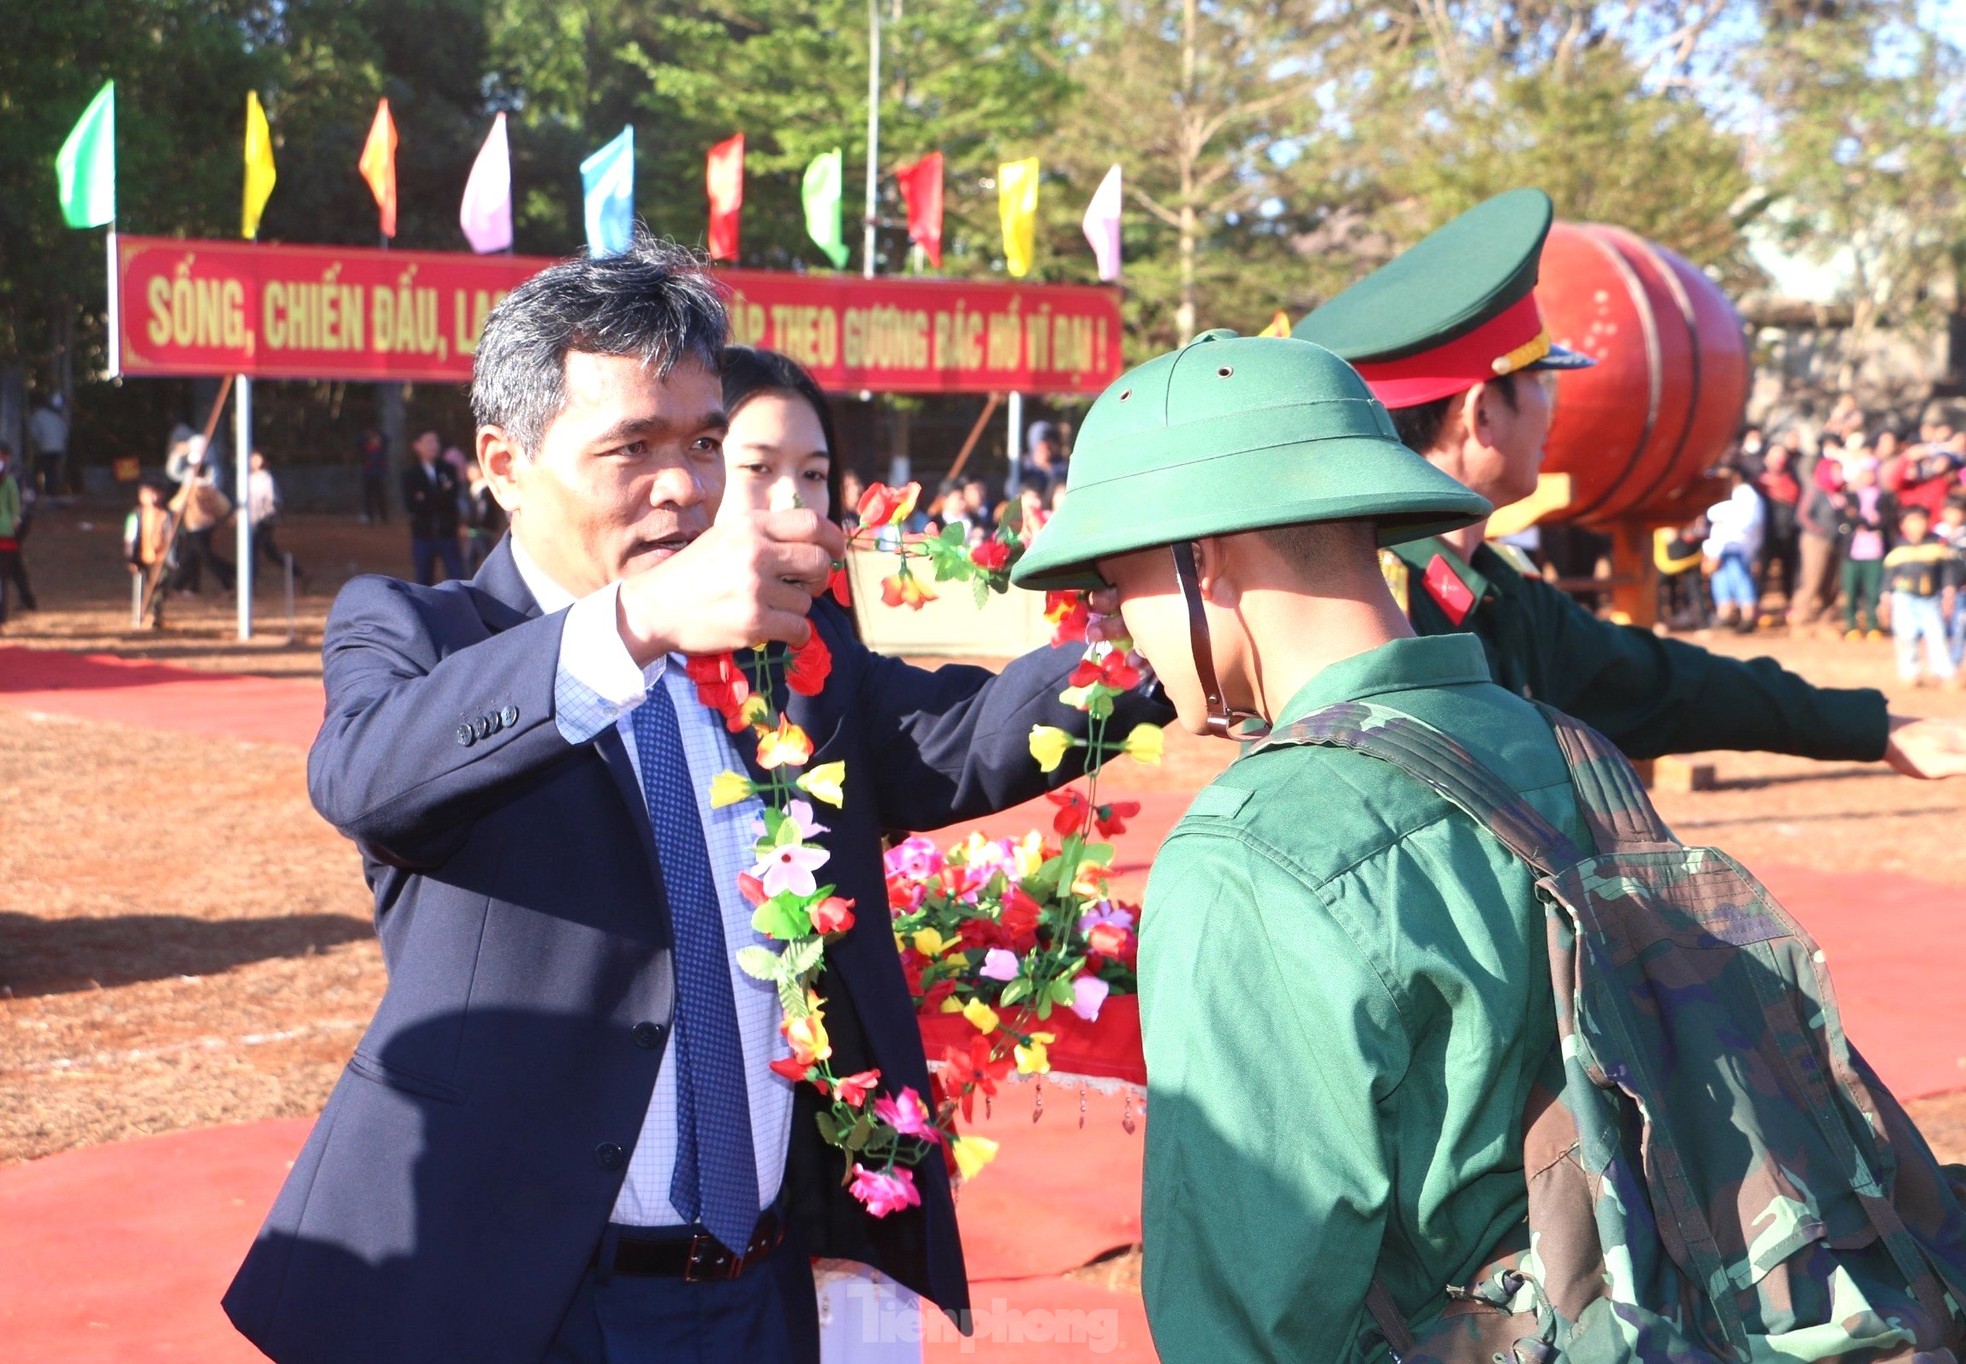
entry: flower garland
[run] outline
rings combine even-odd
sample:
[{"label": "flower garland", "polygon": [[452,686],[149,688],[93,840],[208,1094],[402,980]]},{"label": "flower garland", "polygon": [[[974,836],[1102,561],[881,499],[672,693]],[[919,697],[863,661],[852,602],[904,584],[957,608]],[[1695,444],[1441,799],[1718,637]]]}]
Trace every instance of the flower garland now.
[{"label": "flower garland", "polygon": [[[1087,828],[1123,829],[1124,807],[1096,805],[1096,768],[1115,752],[1157,760],[1158,728],[1137,726],[1120,745],[1104,740],[1113,697],[1140,682],[1122,640],[1096,641],[1062,697],[1091,715],[1086,740],[1051,727],[1033,727],[1029,747],[1045,772],[1054,771],[1071,747],[1085,747],[1094,784],[1085,797],[1057,795],[1062,846],[1013,882],[999,870],[984,882],[993,899],[920,901],[896,922],[896,936],[919,1001],[925,989],[939,988],[979,1029],[969,1051],[934,1078],[929,1101],[910,1086],[882,1095],[879,1069],[838,1073],[817,985],[827,942],[853,926],[857,905],[820,879],[829,857],[812,801],[841,808],[846,767],[840,761],[807,768],[814,751],[809,737],[770,703],[775,678],[800,695],[818,695],[831,669],[831,654],[816,631],[804,646],[691,658],[686,668],[702,701],[720,713],[730,731],[754,730],[763,782],[737,772],[721,772],[710,785],[714,808],[760,798],[754,866],[738,878],[757,932],[782,947],[747,946],[736,954],[741,970],[776,987],[790,1055],[770,1064],[788,1082],[811,1084],[828,1103],[817,1117],[822,1138],[844,1153],[848,1192],[878,1218],[921,1203],[911,1168],[938,1150],[954,1175],[972,1178],[997,1154],[994,1140],[956,1132],[954,1114],[971,1115],[976,1090],[989,1095],[1013,1063],[1023,1073],[1044,1073],[1053,1034],[1025,1025],[1064,1005],[1094,1018],[1108,990],[1131,990],[1130,915],[1098,899],[1112,848],[1087,842]],[[969,581],[979,602],[1003,590],[1024,543],[1013,520],[980,546],[965,547],[960,526],[931,537],[899,537],[900,567],[883,585],[883,601],[917,609],[936,596],[912,565],[925,562],[937,583]],[[876,483],[860,501],[858,537],[898,530],[915,508],[920,485],[895,490]],[[1053,594],[1046,606],[1058,639],[1086,638],[1091,621],[1078,594]],[[964,946],[958,920],[988,920],[1000,944]],[[843,574],[836,568],[832,591],[845,603]],[[898,908],[890,871],[890,911]]]}]

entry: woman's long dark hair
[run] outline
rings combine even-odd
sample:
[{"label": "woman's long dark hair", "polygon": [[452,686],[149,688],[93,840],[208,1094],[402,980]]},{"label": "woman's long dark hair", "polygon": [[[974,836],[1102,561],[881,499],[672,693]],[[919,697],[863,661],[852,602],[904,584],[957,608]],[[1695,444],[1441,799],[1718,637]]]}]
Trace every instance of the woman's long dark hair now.
[{"label": "woman's long dark hair", "polygon": [[829,507],[826,514],[838,521],[853,509],[842,506],[841,489],[844,461],[825,394],[806,369],[785,355],[772,350],[741,345],[729,345],[721,353],[722,392],[726,416],[734,417],[743,404],[760,394],[775,393],[802,398],[813,409],[824,438],[829,461],[827,488]]}]

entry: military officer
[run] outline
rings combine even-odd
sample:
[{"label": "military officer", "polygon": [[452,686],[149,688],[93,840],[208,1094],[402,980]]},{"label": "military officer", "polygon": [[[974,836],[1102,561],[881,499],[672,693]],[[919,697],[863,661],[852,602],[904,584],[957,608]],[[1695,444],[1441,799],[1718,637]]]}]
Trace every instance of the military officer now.
[{"label": "military officer", "polygon": [[[1940,777],[1966,773],[1966,729],[1958,722],[1892,716],[1881,691],[1820,688],[1766,658],[1738,661],[1646,630],[1603,621],[1484,542],[1485,522],[1394,548],[1388,570],[1419,634],[1468,631],[1481,640],[1497,683],[1583,719],[1636,758],[1712,749],[1767,750],[1826,760],[1886,761],[1909,776]],[[1502,507],[1534,491],[1552,410],[1555,371],[1592,362],[1553,344],[1532,294],[1553,209],[1541,190],[1518,188],[1463,214],[1302,319],[1293,332],[1348,359],[1391,412],[1401,439],[1437,467]]]},{"label": "military officer", "polygon": [[[1156,1346],[1167,1361],[1345,1360],[1362,1341],[1374,1275],[1407,1312],[1470,1275],[1501,1233],[1525,1215],[1521,1120],[1530,1087],[1554,1054],[1555,1018],[1534,875],[1471,817],[1391,766],[1350,750],[1287,747],[1246,751],[1200,794],[1157,855],[1147,890],[1138,970],[1151,1107],[1144,1188],[1145,1300]],[[1127,627],[1190,731],[1243,737],[1340,703],[1371,699],[1447,731],[1574,839],[1587,837],[1552,730],[1530,703],[1491,682],[1481,642],[1461,631],[1418,638],[1381,576],[1375,549],[1480,523],[1490,504],[1399,444],[1386,409],[1335,355],[1303,341],[1209,335],[1120,377],[1089,410],[1071,467],[1068,500],[1012,574],[1017,584],[1042,590],[1110,584]]]}]

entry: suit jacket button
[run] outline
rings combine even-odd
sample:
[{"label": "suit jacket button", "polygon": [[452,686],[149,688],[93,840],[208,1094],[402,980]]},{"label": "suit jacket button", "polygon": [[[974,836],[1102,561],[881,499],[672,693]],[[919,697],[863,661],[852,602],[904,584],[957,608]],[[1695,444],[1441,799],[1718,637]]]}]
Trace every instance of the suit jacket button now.
[{"label": "suit jacket button", "polygon": [[660,1045],[664,1029],[660,1024],[645,1021],[635,1025],[632,1031],[632,1036],[636,1045],[645,1049],[654,1049]]},{"label": "suit jacket button", "polygon": [[620,1170],[625,1162],[625,1154],[622,1147],[614,1143],[603,1143],[596,1148],[595,1155],[596,1164],[604,1171]]},{"label": "suit jacket button", "polygon": [[502,727],[509,728],[516,725],[520,717],[520,712],[516,706],[507,705],[498,712],[498,719]]},{"label": "suit jacket button", "polygon": [[459,726],[456,732],[457,743],[468,748],[475,743],[477,737],[471,724],[465,723]]},{"label": "suit jacket button", "polygon": [[483,739],[489,736],[493,731],[493,725],[491,719],[487,716],[481,715],[472,724],[473,731],[477,739]]}]

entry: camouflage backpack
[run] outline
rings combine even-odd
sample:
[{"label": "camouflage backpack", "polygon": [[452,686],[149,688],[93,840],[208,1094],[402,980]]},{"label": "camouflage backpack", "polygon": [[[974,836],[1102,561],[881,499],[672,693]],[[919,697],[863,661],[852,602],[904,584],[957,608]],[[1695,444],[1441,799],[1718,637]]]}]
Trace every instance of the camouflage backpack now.
[{"label": "camouflage backpack", "polygon": [[1356,701],[1323,709],[1276,732],[1263,745],[1341,745],[1394,764],[1465,811],[1538,873],[1563,1066],[1560,1091],[1533,1093],[1523,1117],[1527,1218],[1466,1285],[1447,1285],[1444,1311],[1422,1308],[1417,1334],[1376,1279],[1366,1304],[1396,1358],[1407,1364],[1531,1364],[1536,1361],[1901,1360],[1943,1364],[1966,1357],[1966,1167],[1940,1167],[1904,1111],[1845,1038],[1822,952],[1743,867],[1719,850],[1682,846],[1658,817],[1627,759],[1597,732],[1546,707],[1597,850],[1585,852],[1459,745],[1415,717]]}]

